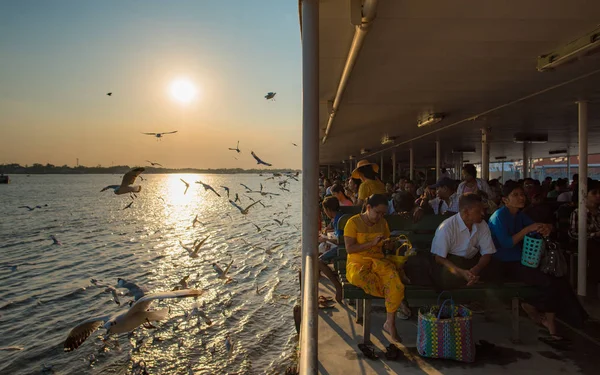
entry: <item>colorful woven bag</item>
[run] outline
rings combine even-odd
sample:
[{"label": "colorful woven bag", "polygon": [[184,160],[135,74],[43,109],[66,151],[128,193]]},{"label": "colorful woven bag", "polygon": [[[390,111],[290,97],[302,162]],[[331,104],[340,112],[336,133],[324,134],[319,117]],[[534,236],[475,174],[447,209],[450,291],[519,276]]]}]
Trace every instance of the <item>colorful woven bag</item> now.
[{"label": "colorful woven bag", "polygon": [[445,300],[440,306],[439,301],[443,293],[438,297],[438,304],[430,307],[423,307],[419,309],[417,343],[417,350],[422,357],[450,359],[469,363],[475,361],[475,344],[473,339],[472,322],[472,311],[461,305],[455,305],[452,298]]}]

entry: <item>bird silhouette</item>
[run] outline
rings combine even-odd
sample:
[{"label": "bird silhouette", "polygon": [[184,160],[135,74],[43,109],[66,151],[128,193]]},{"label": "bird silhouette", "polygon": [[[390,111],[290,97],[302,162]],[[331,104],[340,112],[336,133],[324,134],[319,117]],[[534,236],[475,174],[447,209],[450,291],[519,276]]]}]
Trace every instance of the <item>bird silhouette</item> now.
[{"label": "bird silhouette", "polygon": [[272,166],[272,164],[265,162],[258,157],[253,151],[251,151],[251,155],[252,155],[259,165],[262,164],[268,166]]},{"label": "bird silhouette", "polygon": [[239,148],[239,141],[238,139],[236,148],[228,148],[228,150],[237,151],[235,152],[239,153],[242,151]]}]

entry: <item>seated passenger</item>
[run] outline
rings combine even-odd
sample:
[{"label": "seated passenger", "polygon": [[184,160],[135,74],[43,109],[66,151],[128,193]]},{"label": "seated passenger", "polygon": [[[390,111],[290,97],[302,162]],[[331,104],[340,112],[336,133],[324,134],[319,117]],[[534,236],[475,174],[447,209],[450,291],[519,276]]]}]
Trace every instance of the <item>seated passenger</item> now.
[{"label": "seated passenger", "polygon": [[337,245],[339,241],[336,239],[344,233],[338,226],[339,220],[343,215],[340,211],[340,206],[338,200],[334,197],[326,197],[322,204],[323,209],[325,213],[332,221],[333,232],[336,236],[335,240],[324,235],[319,235],[320,249],[322,245],[326,248],[323,254],[320,255],[319,260],[319,269],[333,284],[336,290],[336,294],[335,298],[338,303],[342,303],[342,286],[336,274],[328,265],[337,255],[337,246],[333,246],[329,245],[328,242]]},{"label": "seated passenger", "polygon": [[[600,184],[596,181],[588,180],[588,192],[586,198],[587,220],[587,247],[588,269],[587,273],[588,279],[596,289],[596,294],[600,299]],[[575,209],[570,216],[569,236],[578,241],[579,228],[578,227],[578,209]]]},{"label": "seated passenger", "polygon": [[552,229],[551,225],[540,223],[535,223],[521,211],[525,204],[526,199],[523,188],[514,182],[506,184],[503,191],[503,199],[504,205],[493,214],[489,221],[490,228],[497,251],[494,255],[494,262],[497,267],[503,280],[519,281],[537,288],[539,295],[522,303],[522,308],[534,322],[544,325],[548,329],[550,336],[543,341],[559,341],[563,340],[557,333],[555,322],[555,315],[559,312],[568,323],[578,327],[582,326],[587,316],[566,279],[551,276],[542,272],[538,269],[525,266],[521,264],[522,241],[528,233],[536,232],[544,236],[549,235]]},{"label": "seated passenger", "polygon": [[445,214],[452,215],[458,212],[459,198],[455,191],[455,182],[449,178],[442,178],[435,184],[428,187],[435,190],[436,198],[431,198],[426,194],[422,199],[420,208],[424,210],[427,213],[432,213],[436,215],[443,215]]},{"label": "seated passenger", "polygon": [[488,195],[489,199],[494,200],[494,195],[487,182],[481,179],[477,178],[477,174],[475,166],[472,164],[465,164],[462,169],[463,182],[461,182],[457,189],[457,193],[459,196],[470,192],[475,193],[479,190],[482,190]]},{"label": "seated passenger", "polygon": [[383,218],[387,211],[388,202],[386,196],[382,194],[375,194],[366,199],[366,212],[356,215],[349,219],[344,229],[344,238],[347,254],[346,277],[350,283],[361,288],[368,294],[384,298],[387,317],[383,329],[390,334],[393,340],[400,341],[396,328],[395,319],[395,313],[400,307],[404,298],[404,287],[394,264],[389,260],[385,259],[382,247],[385,239],[390,238],[390,232],[387,222]]},{"label": "seated passenger", "polygon": [[351,199],[345,194],[344,189],[341,184],[334,184],[331,188],[331,195],[336,198],[339,202],[340,207],[341,206],[352,206],[354,205]]},{"label": "seated passenger", "polygon": [[496,251],[488,225],[483,221],[484,207],[480,195],[468,193],[460,197],[458,207],[459,213],[445,220],[437,229],[432,244],[431,251],[434,255],[437,264],[442,266],[435,272],[440,288],[449,289],[472,285],[478,282],[484,270],[490,261],[492,256]]},{"label": "seated passenger", "polygon": [[361,183],[358,189],[358,198],[356,202],[356,206],[363,206],[363,205],[367,198],[374,194],[386,194],[386,189],[384,183],[379,178],[377,174],[379,167],[376,163],[371,163],[367,160],[360,160],[357,164],[356,168],[352,173],[352,178],[356,179],[360,179]]}]

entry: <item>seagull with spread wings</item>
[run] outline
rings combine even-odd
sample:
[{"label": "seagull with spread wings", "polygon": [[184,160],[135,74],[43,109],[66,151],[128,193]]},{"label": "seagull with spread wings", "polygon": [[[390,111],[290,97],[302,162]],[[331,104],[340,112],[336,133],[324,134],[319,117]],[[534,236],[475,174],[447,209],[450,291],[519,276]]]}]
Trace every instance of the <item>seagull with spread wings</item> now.
[{"label": "seagull with spread wings", "polygon": [[205,192],[207,190],[211,190],[213,192],[219,197],[221,197],[221,195],[211,186],[202,182],[203,181],[196,181],[197,184],[201,184],[204,188]]},{"label": "seagull with spread wings", "polygon": [[233,259],[227,266],[224,271],[218,264],[214,263],[212,263],[212,265],[213,269],[217,272],[218,276],[219,279],[230,280],[232,280],[231,279],[227,277],[227,273],[228,273],[233,263]]},{"label": "seagull with spread wings", "polygon": [[239,153],[242,151],[239,148],[239,141],[238,139],[236,148],[228,148],[228,150],[237,151],[235,152]]},{"label": "seagull with spread wings", "polygon": [[227,197],[229,200],[230,195],[230,191],[229,187],[223,186],[220,187],[223,188],[227,193]]},{"label": "seagull with spread wings", "polygon": [[194,249],[192,250],[182,245],[188,252],[189,256],[192,258],[197,258],[199,257],[198,253],[202,245],[207,241],[210,236],[210,235],[204,239],[196,243],[195,241],[194,245]]},{"label": "seagull with spread wings", "polygon": [[150,161],[151,160],[147,160],[145,161],[151,164],[151,166],[158,166],[163,167],[163,165],[159,163]]},{"label": "seagull with spread wings", "polygon": [[139,193],[141,190],[141,186],[132,186],[136,179],[141,173],[145,171],[145,168],[139,167],[131,170],[124,175],[122,180],[121,185],[111,185],[107,186],[100,191],[103,192],[109,189],[113,189],[114,193],[118,195],[126,194],[131,193]]},{"label": "seagull with spread wings", "polygon": [[147,133],[143,132],[142,134],[146,135],[150,135],[156,137],[157,140],[160,140],[164,135],[177,133],[179,131],[171,131],[171,132],[153,133]]},{"label": "seagull with spread wings", "polygon": [[234,202],[230,200],[229,199],[230,204],[231,204],[241,212],[241,214],[245,215],[248,214],[248,210],[255,205],[260,202],[260,200],[255,202],[251,204],[245,208],[243,208],[238,205]]},{"label": "seagull with spread wings", "polygon": [[86,320],[79,324],[69,332],[68,336],[64,343],[64,351],[72,351],[80,347],[91,334],[100,327],[104,327],[107,331],[107,335],[123,333],[129,332],[147,322],[165,320],[168,316],[169,308],[165,308],[158,310],[148,310],[154,301],[167,299],[178,298],[198,297],[203,294],[203,290],[189,289],[184,290],[154,293],[146,295],[133,304],[127,311],[114,315],[108,315],[91,318]]},{"label": "seagull with spread wings", "polygon": [[262,164],[266,166],[272,166],[272,164],[265,162],[258,157],[253,151],[251,151],[251,155],[252,155],[259,165]]},{"label": "seagull with spread wings", "polygon": [[189,188],[189,186],[190,186],[188,182],[187,182],[181,178],[179,179],[185,184],[186,188],[185,187],[184,195],[186,194]]}]

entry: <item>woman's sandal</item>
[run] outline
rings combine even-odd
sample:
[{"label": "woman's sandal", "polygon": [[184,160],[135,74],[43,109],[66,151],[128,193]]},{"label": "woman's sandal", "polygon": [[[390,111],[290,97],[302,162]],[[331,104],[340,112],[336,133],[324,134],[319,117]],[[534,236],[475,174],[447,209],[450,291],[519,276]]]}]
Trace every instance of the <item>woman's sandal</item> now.
[{"label": "woman's sandal", "polygon": [[365,344],[361,344],[363,343],[359,344],[358,343],[358,347],[367,358],[374,360],[378,359],[380,357],[375,353],[374,349]]}]

